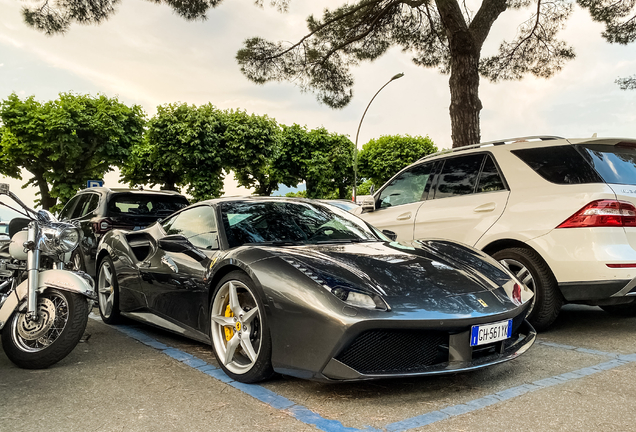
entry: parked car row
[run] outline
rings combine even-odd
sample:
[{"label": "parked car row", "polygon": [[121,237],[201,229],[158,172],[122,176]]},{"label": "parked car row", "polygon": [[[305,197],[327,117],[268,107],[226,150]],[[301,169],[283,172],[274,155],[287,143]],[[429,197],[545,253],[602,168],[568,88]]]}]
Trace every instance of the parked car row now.
[{"label": "parked car row", "polygon": [[360,197],[361,206],[343,201],[261,197],[216,199],[189,205],[185,197],[173,192],[92,188],[81,191],[61,210],[60,219],[78,224],[84,236],[72,260],[76,269],[85,270],[96,278],[100,316],[108,324],[117,324],[122,316],[141,321],[211,344],[221,368],[234,380],[248,383],[262,381],[276,372],[313,380],[340,381],[426,375],[472,370],[516,358],[533,345],[537,329],[545,329],[555,320],[563,302],[596,304],[613,313],[636,315],[636,141],[624,139],[567,140],[555,137],[527,137],[475,145],[428,156],[400,171],[372,196]]},{"label": "parked car row", "polygon": [[610,313],[636,315],[636,143],[634,139],[565,139],[549,137],[529,137],[486,143],[447,151],[426,157],[399,172],[372,196],[361,197],[360,217],[379,228],[395,231],[400,241],[437,237],[460,241],[491,255],[536,293],[529,320],[538,330],[546,329],[556,318],[562,305],[567,302],[598,305]]},{"label": "parked car row", "polygon": [[98,244],[103,235],[113,229],[138,230],[166,217],[189,204],[187,199],[181,194],[171,191],[164,191],[120,189],[112,189],[104,187],[95,187],[82,190],[69,200],[59,214],[60,220],[73,222],[81,229],[83,236],[81,243],[72,256],[72,262],[75,269],[85,271],[96,278],[96,265],[95,261]]}]

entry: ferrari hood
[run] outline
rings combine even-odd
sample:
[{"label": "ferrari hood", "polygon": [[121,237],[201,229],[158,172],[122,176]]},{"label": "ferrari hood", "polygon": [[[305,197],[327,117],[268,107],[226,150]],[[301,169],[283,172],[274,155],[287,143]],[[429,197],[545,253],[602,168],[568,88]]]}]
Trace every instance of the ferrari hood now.
[{"label": "ferrari hood", "polygon": [[[507,309],[515,307],[506,291],[510,291],[515,281],[489,257],[478,251],[455,242],[443,240],[427,240],[409,244],[372,242],[301,246],[285,248],[277,248],[275,254],[311,277],[317,282],[332,288],[340,287],[382,296],[391,304],[410,304],[428,309],[427,304],[433,308],[439,308],[441,303],[452,303],[461,309],[469,303],[477,303],[484,297],[490,302],[495,302]],[[442,309],[448,309],[449,304]]]}]

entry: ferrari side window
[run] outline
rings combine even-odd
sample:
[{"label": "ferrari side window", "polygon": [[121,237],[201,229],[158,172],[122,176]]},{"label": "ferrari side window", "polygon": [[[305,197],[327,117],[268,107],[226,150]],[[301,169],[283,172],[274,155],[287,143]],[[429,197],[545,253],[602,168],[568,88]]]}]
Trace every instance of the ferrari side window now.
[{"label": "ferrari side window", "polygon": [[214,215],[214,211],[212,207],[203,205],[195,207],[184,211],[172,218],[164,222],[163,227],[167,235],[182,235],[188,239],[194,246],[205,249],[214,249],[218,248],[217,224]]},{"label": "ferrari side window", "polygon": [[416,202],[425,199],[424,194],[427,184],[431,178],[435,162],[415,166],[410,169],[403,172],[397,177],[381,192],[379,200],[380,204],[380,208],[384,208]]}]

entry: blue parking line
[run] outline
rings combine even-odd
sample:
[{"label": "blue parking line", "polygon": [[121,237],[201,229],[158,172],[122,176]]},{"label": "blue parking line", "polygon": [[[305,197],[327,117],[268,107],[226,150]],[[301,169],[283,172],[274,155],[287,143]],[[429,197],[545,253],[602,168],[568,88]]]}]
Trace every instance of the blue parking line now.
[{"label": "blue parking line", "polygon": [[[468,413],[542,389],[558,385],[631,363],[636,363],[636,353],[625,355],[548,342],[539,341],[538,343],[545,346],[588,354],[609,357],[611,360],[587,367],[503,390],[465,403],[448,407],[389,424],[378,430],[369,426],[362,429],[346,427],[340,421],[327,419],[305,407],[297,404],[282,396],[266,388],[256,384],[244,384],[233,380],[220,369],[192,355],[159,342],[132,326],[121,325],[112,327],[146,345],[161,351],[172,358],[235,388],[274,408],[285,412],[303,423],[314,426],[323,432],[403,432]],[[91,319],[100,320],[99,316],[90,313]]]},{"label": "blue parking line", "polygon": [[615,358],[619,357],[619,354],[615,353],[611,353],[597,350],[582,348],[577,347],[569,345],[561,344],[545,341],[538,341],[537,343],[545,346],[574,351],[577,352],[587,354],[603,356]]},{"label": "blue parking line", "polygon": [[[325,432],[380,432],[376,429],[370,428],[361,429],[345,427],[340,421],[325,418],[305,407],[297,404],[282,396],[266,388],[256,384],[246,384],[235,381],[225,374],[223,370],[181,350],[168,346],[150,337],[135,327],[124,325],[112,326],[128,336],[146,345],[161,351],[170,357],[233,387],[278,410],[283,410],[298,420],[308,425],[312,425]],[[101,321],[100,317],[91,313],[90,318]]]}]

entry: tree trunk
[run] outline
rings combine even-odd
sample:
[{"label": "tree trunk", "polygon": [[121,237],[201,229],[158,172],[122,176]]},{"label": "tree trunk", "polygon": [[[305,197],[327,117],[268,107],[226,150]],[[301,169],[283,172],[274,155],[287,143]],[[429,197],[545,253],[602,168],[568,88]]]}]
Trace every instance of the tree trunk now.
[{"label": "tree trunk", "polygon": [[48,185],[43,176],[43,172],[38,171],[36,172],[32,172],[36,180],[35,182],[39,188],[40,196],[40,204],[43,210],[48,210],[56,204],[58,198],[51,197]]},{"label": "tree trunk", "polygon": [[176,186],[174,181],[170,181],[168,179],[161,187],[160,189],[163,190],[173,191],[177,191]]},{"label": "tree trunk", "polygon": [[479,83],[479,74],[478,70],[479,54],[470,48],[472,38],[468,35],[456,35],[451,41],[451,72],[449,83],[451,99],[450,113],[453,148],[480,143],[480,112],[483,107],[478,95]]},{"label": "tree trunk", "polygon": [[451,72],[449,83],[451,98],[450,113],[453,148],[480,143],[480,113],[482,105],[478,95],[479,91],[479,67],[480,53],[484,42],[494,22],[507,7],[507,0],[484,0],[479,10],[470,24],[467,24],[457,0],[435,0],[440,16],[445,28],[448,39],[450,54],[450,68]]}]

